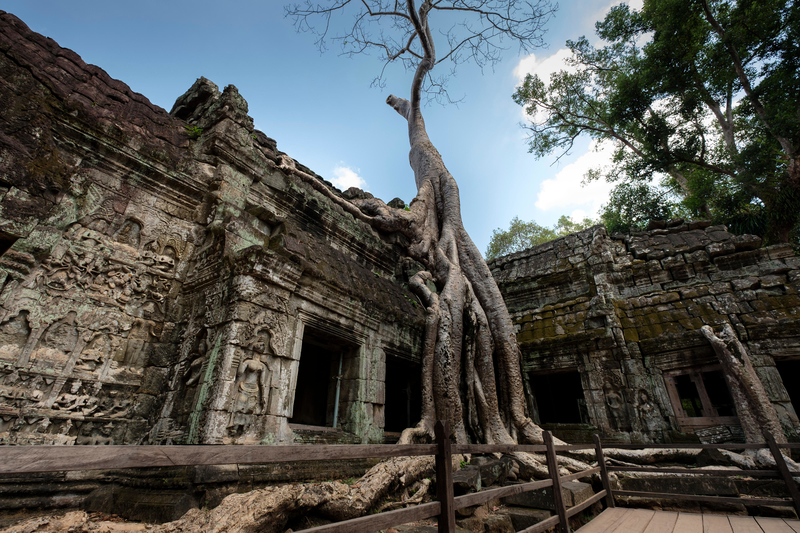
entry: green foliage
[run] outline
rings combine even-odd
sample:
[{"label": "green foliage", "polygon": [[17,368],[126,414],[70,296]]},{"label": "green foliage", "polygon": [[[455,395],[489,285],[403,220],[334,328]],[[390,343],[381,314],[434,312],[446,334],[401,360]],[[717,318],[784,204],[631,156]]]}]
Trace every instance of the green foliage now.
[{"label": "green foliage", "polygon": [[184,126],[186,130],[189,135],[190,139],[195,140],[199,138],[203,131],[203,129],[196,126],[191,126],[185,125],[187,126]]},{"label": "green foliage", "polygon": [[660,220],[672,218],[677,216],[678,206],[668,199],[669,191],[646,183],[638,183],[622,182],[611,191],[608,204],[604,206],[600,216],[601,221],[606,227],[609,233],[620,232],[627,232],[645,229],[649,220]]},{"label": "green foliage", "polygon": [[[538,156],[569,152],[576,138],[582,135],[614,144],[613,166],[604,174],[596,171],[587,176],[626,184],[611,201],[602,219],[636,226],[646,213],[671,212],[677,207],[691,217],[706,217],[765,236],[772,242],[787,241],[800,225],[800,46],[800,7],[792,0],[645,0],[642,11],[634,11],[624,4],[614,7],[595,29],[606,45],[594,48],[585,37],[567,43],[572,52],[571,70],[554,74],[548,83],[537,76],[528,76],[512,98],[530,114],[530,151]],[[633,193],[628,208],[622,191]]]},{"label": "green foliage", "polygon": [[598,223],[596,221],[586,218],[576,223],[566,216],[561,216],[556,224],[551,228],[541,226],[534,221],[525,222],[516,217],[512,218],[508,231],[497,228],[493,232],[485,254],[487,261],[508,254],[526,249],[587,228]]}]

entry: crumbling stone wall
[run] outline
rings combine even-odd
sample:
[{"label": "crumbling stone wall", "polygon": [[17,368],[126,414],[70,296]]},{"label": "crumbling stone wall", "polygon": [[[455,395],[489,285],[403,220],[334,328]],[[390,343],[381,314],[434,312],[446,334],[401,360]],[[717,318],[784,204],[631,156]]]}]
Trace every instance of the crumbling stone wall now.
[{"label": "crumbling stone wall", "polygon": [[254,128],[245,101],[231,85],[222,92],[202,77],[168,113],[71,51],[33,32],[12,15],[0,11],[0,252],[0,425],[0,443],[29,444],[236,443],[292,441],[291,419],[302,345],[309,331],[347,347],[340,379],[339,427],[360,442],[382,440],[386,355],[416,358],[423,318],[407,292],[407,272],[416,266],[401,256],[395,235],[381,235],[335,206],[318,191],[279,167],[289,158],[277,150],[276,142]]},{"label": "crumbling stone wall", "polygon": [[[735,416],[687,416],[682,405],[687,380],[712,380],[717,361],[712,349],[699,330],[705,324],[718,328],[730,322],[749,352],[790,439],[797,439],[800,430],[796,412],[776,363],[800,360],[800,259],[787,244],[762,248],[759,237],[731,235],[724,226],[677,220],[650,231],[609,237],[601,225],[491,262],[490,267],[501,288],[518,330],[524,370],[531,380],[541,375],[569,371],[578,372],[589,420],[584,424],[552,424],[558,433],[575,441],[587,439],[599,429],[606,439],[621,441],[677,441],[696,434],[705,440],[736,439],[739,433]],[[534,390],[529,390],[532,411],[538,416]]]}]

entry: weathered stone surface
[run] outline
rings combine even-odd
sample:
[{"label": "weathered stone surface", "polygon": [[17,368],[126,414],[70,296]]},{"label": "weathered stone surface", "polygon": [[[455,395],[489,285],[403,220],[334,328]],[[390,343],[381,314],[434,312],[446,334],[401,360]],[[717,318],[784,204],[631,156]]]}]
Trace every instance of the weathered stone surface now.
[{"label": "weathered stone surface", "polygon": [[[542,510],[556,510],[553,499],[552,486],[545,489],[530,491],[504,498],[504,503],[510,505]],[[589,484],[580,482],[567,482],[562,484],[562,496],[566,506],[571,507],[579,504],[593,496],[594,492]]]},{"label": "weathered stone surface", "polygon": [[[389,352],[413,361],[418,355],[423,312],[409,296],[396,236],[381,236],[283,167],[285,160],[275,141],[253,128],[246,101],[232,85],[222,89],[201,77],[168,113],[52,41],[34,33],[12,15],[0,11],[0,68],[7,83],[0,87],[1,159],[0,231],[16,240],[0,260],[3,288],[0,301],[0,444],[252,443],[289,442],[295,437],[288,424],[297,395],[309,394],[309,385],[297,382],[306,343],[318,342],[344,352],[338,419],[340,441],[381,442],[385,420],[372,416],[395,398],[387,395],[386,373],[373,372],[375,354]],[[326,381],[328,407],[313,424],[332,425],[334,381]],[[315,176],[297,161],[291,164]]]},{"label": "weathered stone surface", "polygon": [[480,491],[482,486],[481,471],[479,467],[475,466],[467,466],[453,473],[453,481],[454,493],[457,496]]},{"label": "weathered stone surface", "polygon": [[482,486],[487,487],[495,484],[499,485],[503,484],[511,468],[511,462],[507,460],[497,459],[493,457],[474,457],[470,464],[479,467],[481,482]]},{"label": "weathered stone surface", "polygon": [[485,533],[514,533],[515,529],[512,521],[510,517],[506,515],[496,515],[488,517],[485,521]]},{"label": "weathered stone surface", "polygon": [[515,531],[521,531],[551,517],[553,512],[547,510],[508,506],[499,512],[510,517]]},{"label": "weathered stone surface", "polygon": [[[601,226],[573,235],[571,242],[564,238],[493,260],[489,265],[509,305],[529,379],[541,385],[543,376],[553,373],[573,373],[572,389],[543,392],[528,388],[529,400],[534,419],[569,442],[590,441],[593,433],[600,433],[605,442],[663,442],[695,438],[694,431],[706,442],[736,441],[742,439],[732,404],[719,412],[711,405],[703,407],[708,413],[706,427],[693,423],[678,400],[677,379],[687,379],[692,372],[712,373],[718,370],[716,357],[699,329],[706,324],[718,328],[729,322],[748,348],[790,439],[800,438],[800,424],[790,401],[787,369],[780,373],[780,361],[800,359],[800,300],[797,296],[800,263],[785,245],[759,249],[759,237],[731,235],[724,226],[712,226],[707,221],[669,225],[665,222],[653,225],[653,230],[609,238]],[[546,411],[549,403],[579,405],[575,407]],[[705,388],[714,387],[713,376],[702,378]],[[558,257],[574,258],[559,263]]]}]

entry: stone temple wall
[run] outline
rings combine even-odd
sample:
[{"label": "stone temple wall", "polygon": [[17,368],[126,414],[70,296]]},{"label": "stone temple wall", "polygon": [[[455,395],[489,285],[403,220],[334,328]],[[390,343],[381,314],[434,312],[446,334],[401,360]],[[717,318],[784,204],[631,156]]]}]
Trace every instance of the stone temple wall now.
[{"label": "stone temple wall", "polygon": [[[0,11],[0,399],[0,443],[23,444],[248,443],[314,440],[313,425],[331,441],[379,442],[383,439],[387,359],[416,363],[423,319],[407,288],[407,273],[420,267],[402,256],[397,235],[380,235],[339,208],[316,189],[321,185],[341,195],[321,178],[310,184],[298,178],[286,165],[312,173],[277,150],[276,142],[254,128],[245,101],[231,85],[222,92],[202,77],[168,113],[51,40],[34,33],[12,15]],[[323,384],[311,382],[300,361],[302,355],[316,364]]]},{"label": "stone temple wall", "polygon": [[796,379],[800,364],[800,259],[787,244],[762,248],[759,237],[731,235],[724,226],[676,220],[651,231],[610,237],[601,225],[491,262],[490,267],[505,297],[518,332],[531,409],[536,419],[570,441],[586,440],[598,430],[607,440],[669,442],[698,437],[706,442],[741,439],[741,431],[715,355],[699,328],[707,324],[717,329],[729,322],[748,350],[790,439],[797,441],[800,431],[795,407],[800,408],[800,391]]}]

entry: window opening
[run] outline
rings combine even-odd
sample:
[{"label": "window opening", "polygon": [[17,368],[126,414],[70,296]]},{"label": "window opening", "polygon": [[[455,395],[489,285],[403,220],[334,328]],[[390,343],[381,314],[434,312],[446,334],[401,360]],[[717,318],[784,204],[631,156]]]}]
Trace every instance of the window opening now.
[{"label": "window opening", "polygon": [[690,374],[675,376],[675,383],[683,410],[688,417],[699,417],[704,416],[702,402],[695,382]]},{"label": "window opening", "polygon": [[293,409],[293,416],[289,419],[289,423],[317,426],[342,427],[342,412],[340,408],[340,399],[356,380],[345,380],[342,375],[347,373],[354,361],[353,355],[357,352],[357,347],[332,336],[306,328],[302,342]]},{"label": "window opening", "polygon": [[703,382],[712,406],[718,416],[736,416],[735,406],[723,373],[720,369],[716,371],[706,372],[702,373]]},{"label": "window opening", "polygon": [[409,361],[387,355],[386,362],[384,425],[384,431],[399,432],[416,424],[421,419],[421,370],[420,365]]},{"label": "window opening", "polygon": [[698,429],[721,425],[739,425],[735,405],[720,365],[710,365],[702,367],[665,372],[664,376],[667,389],[677,420],[679,428],[683,431],[691,432]]},{"label": "window opening", "polygon": [[550,423],[590,423],[580,375],[578,371],[569,371],[553,373],[529,373],[530,383],[538,411],[539,423],[543,424]]}]

